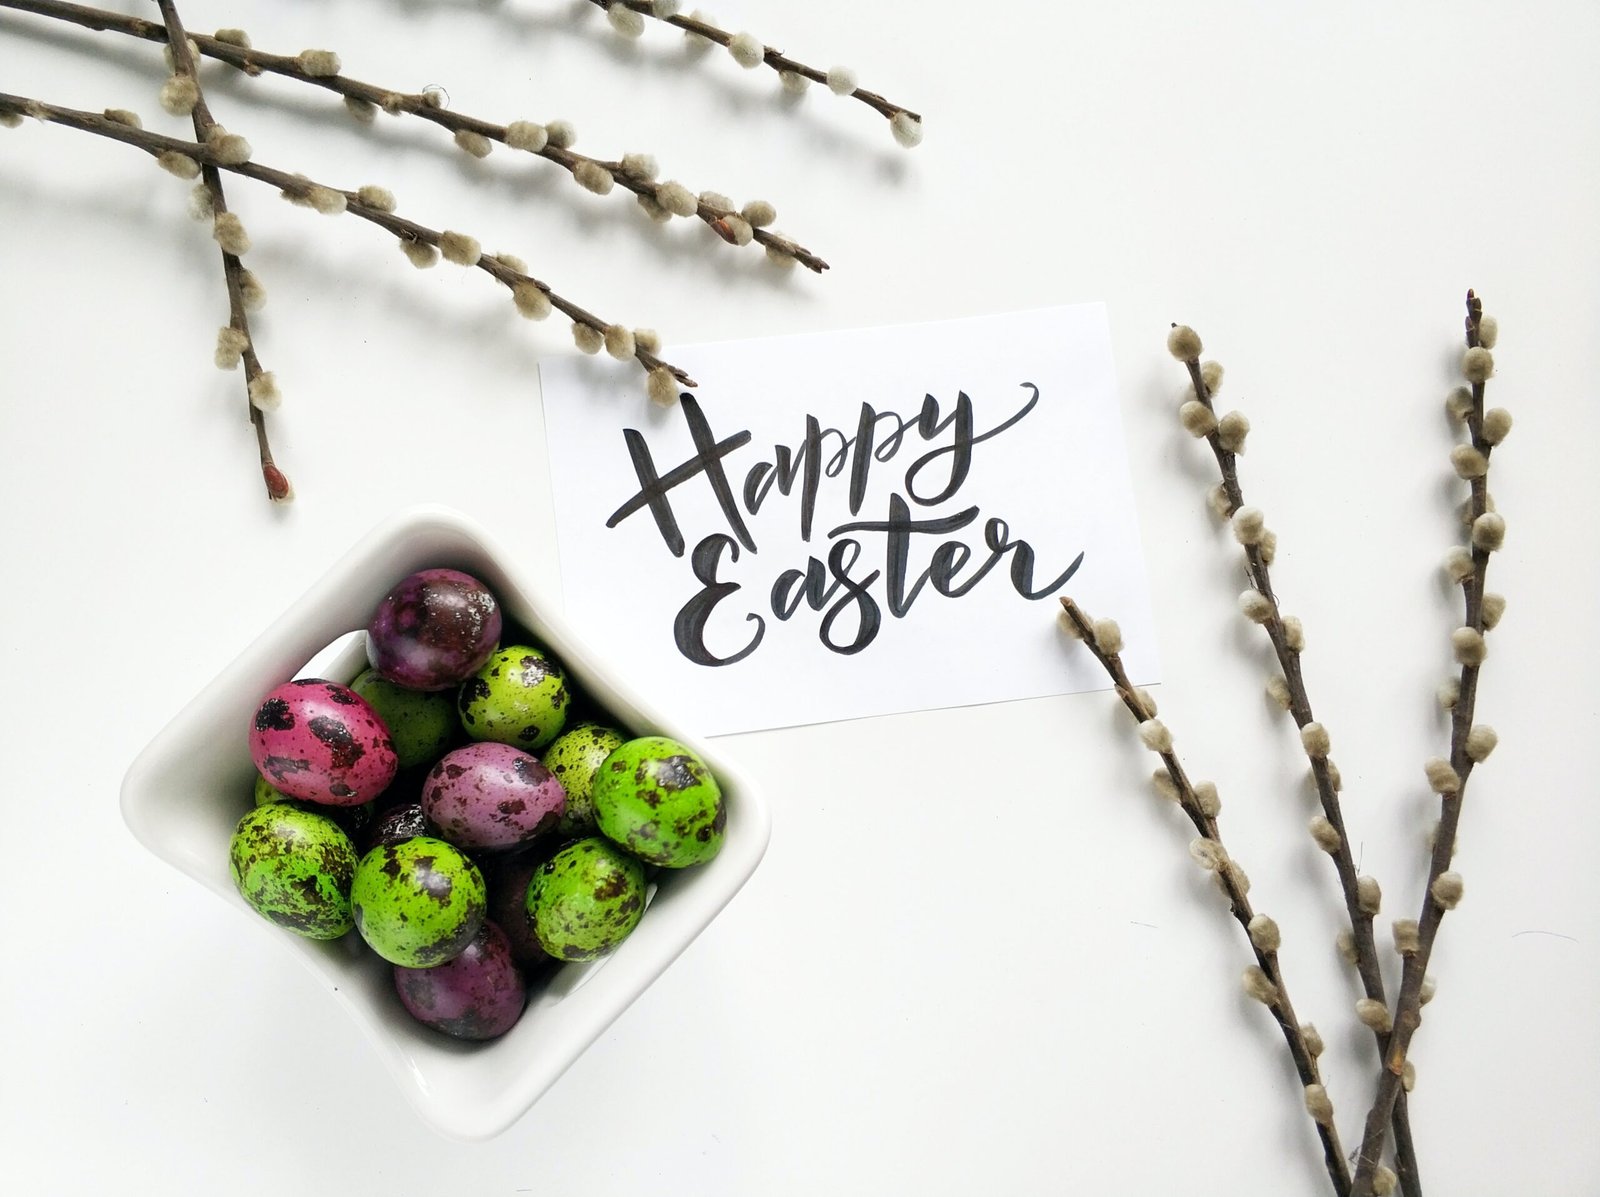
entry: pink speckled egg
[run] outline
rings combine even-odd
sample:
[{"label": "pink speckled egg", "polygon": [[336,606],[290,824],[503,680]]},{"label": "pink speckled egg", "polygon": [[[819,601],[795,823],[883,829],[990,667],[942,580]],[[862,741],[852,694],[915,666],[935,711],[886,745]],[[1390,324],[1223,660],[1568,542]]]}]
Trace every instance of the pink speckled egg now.
[{"label": "pink speckled egg", "polygon": [[394,967],[394,984],[405,1009],[420,1022],[453,1037],[469,1040],[494,1039],[512,1028],[520,1016],[525,1002],[525,984],[512,958],[505,935],[492,922],[485,922],[475,939],[458,955],[444,965],[428,968]]},{"label": "pink speckled egg", "polygon": [[554,830],[565,810],[566,796],[562,784],[535,757],[512,746],[495,742],[481,742],[459,748],[444,756],[426,776],[421,799],[426,818],[452,843],[467,848],[511,848]]},{"label": "pink speckled egg", "polygon": [[294,799],[338,806],[359,806],[377,797],[391,782],[399,765],[388,729],[370,705],[347,686],[320,679],[302,679],[286,683],[272,690],[256,711],[249,734],[250,752],[259,772],[281,792]]}]

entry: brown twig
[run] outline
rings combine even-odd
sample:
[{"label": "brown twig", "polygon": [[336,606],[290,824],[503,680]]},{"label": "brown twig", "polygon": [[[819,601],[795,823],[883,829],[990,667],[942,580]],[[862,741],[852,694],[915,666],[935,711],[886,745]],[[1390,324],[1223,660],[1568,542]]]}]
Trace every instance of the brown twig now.
[{"label": "brown twig", "polygon": [[[361,192],[346,191],[252,161],[240,163],[222,161],[211,147],[164,136],[113,121],[96,114],[66,108],[19,96],[0,93],[0,112],[11,112],[123,142],[153,155],[177,153],[207,165],[275,186],[288,197],[307,203],[320,192],[341,197],[341,209],[397,235],[402,241],[425,244],[436,249],[462,235],[436,230],[364,201]],[[577,324],[604,336],[618,328],[553,291],[548,285],[501,258],[482,253],[471,263],[512,290],[528,285],[543,293],[551,305]],[[648,374],[661,369],[686,387],[698,385],[684,371],[662,359],[643,345],[636,345],[631,355]]]},{"label": "brown twig", "polygon": [[[819,274],[829,268],[827,262],[798,243],[769,228],[756,226],[747,215],[756,205],[735,208],[726,198],[709,191],[693,197],[679,184],[659,181],[629,168],[629,161],[598,159],[549,142],[527,151],[558,165],[577,178],[581,172],[605,171],[613,183],[639,197],[641,205],[657,217],[674,210],[667,201],[672,200],[686,213],[685,196],[694,204],[693,215],[730,244],[757,243],[776,260],[790,259]],[[339,73],[319,74],[306,69],[302,56],[279,55],[192,32],[188,35],[202,55],[227,63],[249,75],[275,74],[340,94],[359,112],[369,115],[376,108],[393,115],[411,114],[461,136],[509,145],[509,128],[437,106],[431,93],[407,93],[359,81]],[[0,0],[0,6],[64,21],[90,30],[110,31],[151,41],[166,41],[166,32],[159,23],[59,0]]]},{"label": "brown twig", "polygon": [[[678,16],[675,4],[669,14],[658,13],[654,0],[588,0],[603,11],[615,7],[628,9],[647,17],[672,25],[700,38],[726,48],[733,42],[736,36],[711,24],[702,15]],[[764,64],[780,74],[791,74],[825,86],[830,86],[829,74],[790,58],[774,47],[762,45],[760,58]],[[853,87],[848,91],[841,93],[862,102],[892,122],[901,114],[920,128],[922,118],[919,114],[889,101],[881,95],[859,87]]]},{"label": "brown twig", "polygon": [[[1146,746],[1158,753],[1179,804],[1203,841],[1213,847],[1203,862],[1213,870],[1230,903],[1231,911],[1250,943],[1259,969],[1272,988],[1253,994],[1269,1008],[1284,1037],[1301,1083],[1307,1090],[1307,1104],[1322,1144],[1327,1170],[1335,1193],[1342,1197],[1350,1191],[1350,1175],[1326,1098],[1317,1062],[1320,1045],[1314,1051],[1307,1032],[1296,1019],[1278,957],[1276,924],[1267,933],[1247,897],[1248,881],[1227,852],[1218,827],[1214,800],[1208,804],[1188,777],[1162,725],[1155,741],[1145,739]],[[1092,622],[1070,597],[1059,599],[1074,632],[1106,672],[1125,707],[1141,726],[1141,738],[1155,720],[1153,704],[1129,680],[1120,658],[1120,632],[1111,621]],[[1321,1117],[1313,1107],[1314,1101],[1323,1103]]]},{"label": "brown twig", "polygon": [[1426,890],[1418,925],[1417,950],[1406,955],[1393,1014],[1394,1028],[1380,1074],[1376,1097],[1367,1117],[1357,1163],[1354,1191],[1366,1197],[1373,1192],[1373,1177],[1383,1150],[1388,1113],[1403,1096],[1403,1082],[1410,1041],[1420,1025],[1426,971],[1443,917],[1459,897],[1459,882],[1446,888],[1441,881],[1449,873],[1468,781],[1475,765],[1494,748],[1494,732],[1473,724],[1483,633],[1499,619],[1485,619],[1485,585],[1489,558],[1500,536],[1485,537],[1478,531],[1491,510],[1487,481],[1488,460],[1509,426],[1509,422],[1486,436],[1484,397],[1486,379],[1492,371],[1481,301],[1470,289],[1467,294],[1466,344],[1469,355],[1463,366],[1470,383],[1470,405],[1464,413],[1473,457],[1462,456],[1471,490],[1468,509],[1472,529],[1471,574],[1462,579],[1465,611],[1466,641],[1479,651],[1465,650],[1458,640],[1456,650],[1461,669],[1452,709],[1449,765],[1454,774],[1440,793],[1441,813],[1433,844]]},{"label": "brown twig", "polygon": [[[243,276],[244,270],[239,256],[220,248],[223,272],[230,310],[229,325],[241,335],[243,344],[240,354],[244,367],[248,416],[255,432],[260,466],[268,497],[275,502],[284,502],[292,497],[292,489],[287,478],[274,461],[269,442],[264,412],[253,397],[265,372],[256,353],[244,299]],[[174,73],[194,80],[196,97],[191,116],[197,142],[206,143],[216,123],[212,117],[200,86],[188,39],[173,0],[156,0],[165,24],[162,33],[169,46]],[[214,164],[202,163],[201,175],[213,214],[225,214],[228,209],[220,172]]]},{"label": "brown twig", "polygon": [[[1219,426],[1213,404],[1213,387],[1199,361],[1200,345],[1196,335],[1190,343],[1177,336],[1172,343],[1192,382],[1196,400],[1211,415],[1194,427],[1210,429],[1204,434],[1218,466],[1227,514],[1235,517],[1235,531],[1244,548],[1247,577],[1252,588],[1266,601],[1256,615],[1270,641],[1283,675],[1288,712],[1303,735],[1308,726],[1320,727],[1311,708],[1303,674],[1301,631],[1284,617],[1269,574],[1276,540],[1256,520],[1242,528],[1236,518],[1246,509],[1238,472],[1238,450],[1224,441],[1233,439]],[[1332,859],[1350,923],[1357,971],[1366,999],[1388,1005],[1374,934],[1375,903],[1363,901],[1361,880],[1356,867],[1342,813],[1337,772],[1325,752],[1307,752],[1323,816],[1337,840],[1318,841]],[[1406,1197],[1421,1197],[1421,1184],[1406,1104],[1403,1100],[1394,1108],[1393,1122],[1396,1139],[1396,1172]],[[1375,1041],[1381,1060],[1388,1047],[1388,1033],[1373,1027]],[[1377,893],[1374,882],[1368,886],[1369,893]]]}]

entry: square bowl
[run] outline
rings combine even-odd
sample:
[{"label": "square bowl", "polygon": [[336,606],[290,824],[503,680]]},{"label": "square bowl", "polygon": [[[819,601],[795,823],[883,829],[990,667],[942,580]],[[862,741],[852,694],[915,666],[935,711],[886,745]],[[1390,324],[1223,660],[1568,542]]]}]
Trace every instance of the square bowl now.
[{"label": "square bowl", "polygon": [[[469,1141],[491,1138],[517,1120],[690,943],[744,884],[765,853],[771,819],[764,800],[723,755],[691,736],[681,717],[655,709],[570,630],[503,549],[468,518],[439,506],[407,510],[372,531],[172,720],[134,761],[123,782],[120,804],[127,826],[147,849],[205,886],[307,965],[359,1026],[420,1116],[444,1134]],[[248,808],[255,771],[247,745],[247,727],[263,695],[317,657],[319,675],[348,683],[366,664],[364,642],[347,634],[364,628],[381,599],[407,574],[430,567],[452,567],[477,576],[496,594],[508,623],[519,624],[556,654],[572,678],[630,734],[661,734],[679,740],[701,755],[721,784],[728,817],[720,854],[702,866],[660,873],[645,915],[631,935],[609,956],[589,963],[564,965],[531,998],[522,1019],[501,1039],[476,1045],[452,1040],[411,1020],[394,994],[390,966],[365,948],[354,931],[333,943],[304,939],[269,924],[243,902],[229,875],[228,850],[234,825]]]}]

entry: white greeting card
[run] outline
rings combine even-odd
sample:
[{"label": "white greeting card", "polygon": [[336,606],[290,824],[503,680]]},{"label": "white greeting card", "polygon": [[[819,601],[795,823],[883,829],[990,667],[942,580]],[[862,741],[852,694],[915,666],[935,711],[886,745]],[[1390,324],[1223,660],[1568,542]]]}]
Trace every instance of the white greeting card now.
[{"label": "white greeting card", "polygon": [[1095,615],[1115,615],[1127,633],[1126,666],[1137,683],[1159,680],[1148,586],[1136,520],[1104,308],[1093,304],[944,322],[673,348],[670,357],[701,384],[670,409],[647,403],[634,365],[578,357],[546,361],[541,374],[567,618],[648,695],[709,735],[1104,688],[1105,677],[1091,658],[1064,645],[1055,595],[1070,593]]}]

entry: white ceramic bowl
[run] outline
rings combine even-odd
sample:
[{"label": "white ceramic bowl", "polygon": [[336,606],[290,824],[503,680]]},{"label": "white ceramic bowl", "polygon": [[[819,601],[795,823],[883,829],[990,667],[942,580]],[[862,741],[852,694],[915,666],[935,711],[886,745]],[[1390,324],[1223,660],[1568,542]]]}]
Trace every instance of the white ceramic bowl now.
[{"label": "white ceramic bowl", "polygon": [[[248,924],[285,946],[321,979],[332,999],[346,1008],[423,1118],[448,1136],[487,1139],[514,1123],[686,947],[745,883],[764,853],[770,833],[769,808],[724,755],[690,735],[689,720],[653,709],[565,626],[506,552],[468,519],[448,509],[429,507],[408,511],[372,531],[175,718],[136,759],[122,783],[122,815],[139,842],[234,906]],[[244,904],[231,882],[227,860],[232,828],[250,805],[254,768],[245,742],[249,721],[262,696],[339,638],[366,625],[379,601],[398,581],[418,569],[456,567],[482,579],[498,597],[505,614],[554,651],[581,686],[627,730],[668,735],[687,744],[705,759],[721,784],[728,810],[724,847],[709,864],[664,874],[637,930],[609,958],[565,966],[539,991],[512,1032],[489,1044],[463,1044],[426,1029],[406,1016],[393,991],[390,967],[363,946],[354,932],[331,944],[304,939],[269,924]],[[356,637],[318,663],[323,675],[348,682],[365,666],[364,644]]]}]

